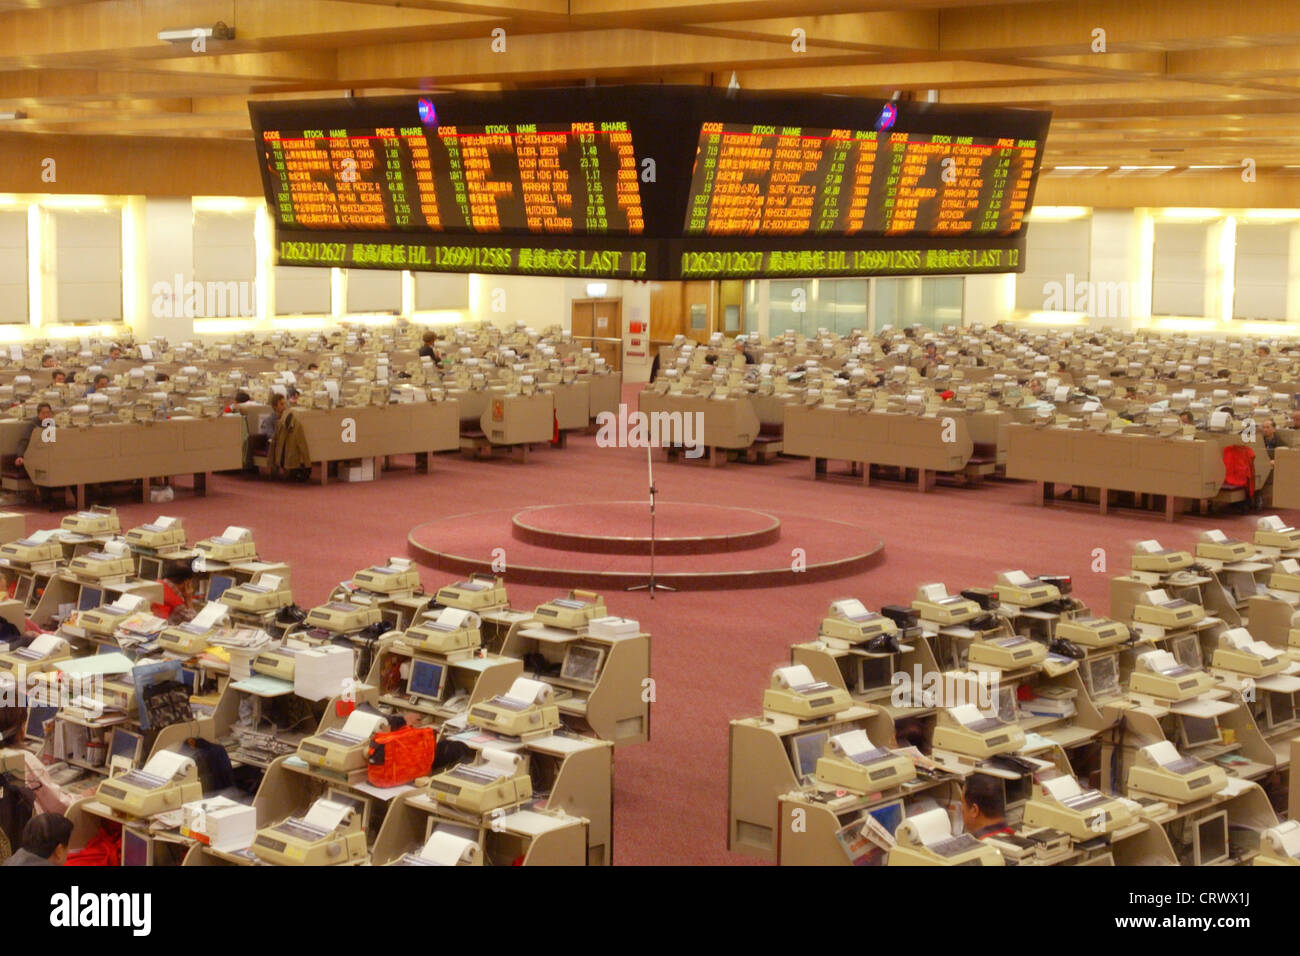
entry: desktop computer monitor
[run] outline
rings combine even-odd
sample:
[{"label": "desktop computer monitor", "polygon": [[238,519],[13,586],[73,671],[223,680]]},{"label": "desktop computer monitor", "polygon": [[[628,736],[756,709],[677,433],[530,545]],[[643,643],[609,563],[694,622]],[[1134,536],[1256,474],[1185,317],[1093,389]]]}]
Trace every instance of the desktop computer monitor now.
[{"label": "desktop computer monitor", "polygon": [[1226,861],[1229,857],[1229,833],[1228,820],[1226,811],[1220,811],[1193,821],[1193,842],[1194,866],[1207,866]]},{"label": "desktop computer monitor", "polygon": [[368,800],[354,792],[334,787],[327,788],[326,798],[333,802],[347,805],[352,807],[361,821],[361,829],[364,831],[368,829],[370,804]]},{"label": "desktop computer monitor", "polygon": [[561,677],[566,680],[591,685],[596,683],[605,654],[605,649],[583,644],[570,644],[566,651],[561,670]]},{"label": "desktop computer monitor", "polygon": [[154,848],[153,839],[131,828],[127,827],[122,829],[122,849],[121,866],[149,866],[153,865]]},{"label": "desktop computer monitor", "polygon": [[161,579],[162,565],[162,561],[158,558],[141,556],[139,560],[137,573],[139,578],[146,580],[155,581]]},{"label": "desktop computer monitor", "polygon": [[869,691],[890,686],[893,673],[893,656],[865,657],[860,659],[858,689],[859,694]]},{"label": "desktop computer monitor", "polygon": [[1007,722],[1014,722],[1017,718],[1017,705],[1016,688],[1014,684],[1010,686],[1000,686],[998,690],[997,707],[997,718]]},{"label": "desktop computer monitor", "polygon": [[1202,718],[1186,715],[1180,715],[1179,719],[1181,740],[1184,750],[1192,749],[1209,744],[1217,744],[1222,740],[1217,721],[1214,717]]},{"label": "desktop computer monitor", "polygon": [[1185,635],[1174,639],[1169,642],[1169,649],[1180,665],[1198,669],[1204,665],[1198,636],[1194,635]]},{"label": "desktop computer monitor", "polygon": [[1016,779],[1004,779],[1004,801],[1007,808],[1016,807],[1028,801],[1033,792],[1033,779],[1032,774],[1026,774]]},{"label": "desktop computer monitor", "polygon": [[1267,691],[1266,708],[1266,727],[1271,730],[1296,719],[1296,711],[1295,694],[1273,691]]},{"label": "desktop computer monitor", "polygon": [[903,800],[899,799],[868,810],[868,814],[884,827],[886,831],[893,835],[904,818],[904,809]]},{"label": "desktop computer monitor", "polygon": [[28,740],[45,740],[46,734],[45,726],[48,721],[52,720],[59,708],[55,706],[30,706],[28,710],[28,717],[25,731],[25,735]]},{"label": "desktop computer monitor", "polygon": [[1093,658],[1086,661],[1083,675],[1091,697],[1096,698],[1108,696],[1118,692],[1120,687],[1119,682],[1118,659],[1116,655]]},{"label": "desktop computer monitor", "polygon": [[430,661],[416,659],[412,661],[407,689],[410,696],[431,700],[441,700],[445,689],[446,669],[443,664]]},{"label": "desktop computer monitor", "polygon": [[29,575],[24,575],[20,577],[15,590],[14,599],[24,604],[25,606],[30,604],[30,600],[33,592],[34,578]]},{"label": "desktop computer monitor", "polygon": [[93,609],[99,607],[103,602],[103,590],[98,588],[83,586],[80,592],[78,602],[78,611],[84,611]]},{"label": "desktop computer monitor", "polygon": [[797,776],[801,782],[813,777],[818,759],[823,755],[825,745],[831,735],[828,729],[793,735],[789,743],[791,759]]},{"label": "desktop computer monitor", "polygon": [[138,767],[140,763],[142,735],[125,729],[120,726],[113,730],[109,748],[109,766],[114,757],[123,757],[129,759],[133,767]]},{"label": "desktop computer monitor", "polygon": [[229,588],[234,585],[234,578],[223,575],[213,575],[209,580],[206,601],[213,602],[219,600],[222,595]]}]

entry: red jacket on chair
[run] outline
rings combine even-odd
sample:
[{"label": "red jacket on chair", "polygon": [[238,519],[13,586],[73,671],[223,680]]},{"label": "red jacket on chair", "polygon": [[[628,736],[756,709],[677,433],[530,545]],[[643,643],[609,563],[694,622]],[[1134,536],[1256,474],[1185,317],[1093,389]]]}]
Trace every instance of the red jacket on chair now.
[{"label": "red jacket on chair", "polygon": [[1245,488],[1249,496],[1253,497],[1255,493],[1255,453],[1252,448],[1242,445],[1231,445],[1223,448],[1223,459],[1225,467],[1225,487]]}]

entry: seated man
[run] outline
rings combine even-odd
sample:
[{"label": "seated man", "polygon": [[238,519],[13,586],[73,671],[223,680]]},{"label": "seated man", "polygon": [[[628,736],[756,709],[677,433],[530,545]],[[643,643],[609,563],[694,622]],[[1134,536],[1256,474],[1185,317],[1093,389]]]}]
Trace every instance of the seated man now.
[{"label": "seated man", "polygon": [[23,828],[20,848],[0,865],[5,866],[63,866],[67,858],[69,846],[73,832],[73,824],[65,816],[49,813],[43,813],[32,817]]},{"label": "seated man", "polygon": [[981,840],[993,834],[1009,834],[1014,831],[1007,825],[1005,817],[1005,794],[1002,780],[987,774],[975,773],[966,779],[962,797],[962,812],[965,831]]}]

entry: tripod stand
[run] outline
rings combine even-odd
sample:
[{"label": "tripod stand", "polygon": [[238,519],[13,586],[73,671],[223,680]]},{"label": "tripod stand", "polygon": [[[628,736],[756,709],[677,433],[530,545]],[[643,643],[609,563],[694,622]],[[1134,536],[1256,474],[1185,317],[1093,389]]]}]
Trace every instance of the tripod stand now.
[{"label": "tripod stand", "polygon": [[650,524],[650,572],[648,584],[629,586],[626,591],[648,590],[650,598],[654,599],[655,591],[676,591],[672,587],[656,583],[655,576],[655,554],[656,532],[655,518],[656,506],[656,490],[653,474],[652,448],[647,446],[647,460],[649,484]]}]

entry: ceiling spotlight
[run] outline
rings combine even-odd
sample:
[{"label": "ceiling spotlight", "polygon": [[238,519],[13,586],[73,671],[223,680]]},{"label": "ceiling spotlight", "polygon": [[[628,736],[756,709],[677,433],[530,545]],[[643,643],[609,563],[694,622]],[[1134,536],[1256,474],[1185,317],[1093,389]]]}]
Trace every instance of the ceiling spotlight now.
[{"label": "ceiling spotlight", "polygon": [[21,110],[10,111],[0,112],[0,121],[9,121],[26,119],[28,116],[26,112]]}]

